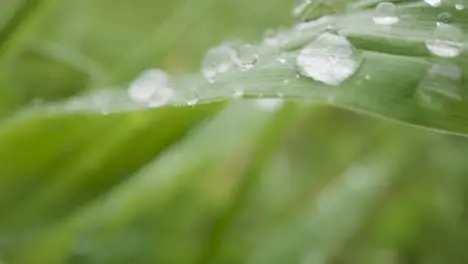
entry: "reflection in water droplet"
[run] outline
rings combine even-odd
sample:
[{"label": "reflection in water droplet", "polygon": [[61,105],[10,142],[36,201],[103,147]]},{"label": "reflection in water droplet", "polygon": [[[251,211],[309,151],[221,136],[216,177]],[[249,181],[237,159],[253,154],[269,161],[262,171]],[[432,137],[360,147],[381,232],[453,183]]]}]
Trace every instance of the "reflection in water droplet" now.
[{"label": "reflection in water droplet", "polygon": [[382,2],[377,5],[373,19],[374,23],[378,25],[391,25],[396,24],[399,20],[398,16],[396,14],[396,8],[394,4],[389,2]]},{"label": "reflection in water droplet", "polygon": [[444,13],[439,14],[437,20],[437,26],[440,26],[444,24],[449,24],[452,18],[452,16],[451,14],[447,12],[442,12]]},{"label": "reflection in water droplet", "polygon": [[441,4],[441,0],[425,0],[426,3],[434,7],[440,6]]},{"label": "reflection in water droplet", "polygon": [[464,96],[462,86],[462,74],[460,69],[457,65],[450,63],[436,63],[430,67],[427,74],[420,83],[417,90],[416,95],[420,102],[432,108],[443,108],[447,103],[451,103],[462,100]]},{"label": "reflection in water droplet", "polygon": [[220,75],[235,67],[235,65],[232,59],[235,55],[235,51],[228,45],[224,44],[222,45],[211,49],[206,53],[202,63],[202,72],[207,81],[211,83],[215,82],[216,78]]},{"label": "reflection in water droplet", "polygon": [[232,96],[234,99],[238,99],[243,97],[244,95],[244,90],[241,88],[237,88],[232,91]]},{"label": "reflection in water droplet", "polygon": [[435,30],[432,38],[426,41],[426,46],[429,51],[433,54],[437,56],[451,58],[452,57],[456,57],[461,53],[462,45],[459,41],[461,36],[461,31],[458,27],[448,24],[439,24]]},{"label": "reflection in water droplet", "polygon": [[330,85],[338,85],[353,75],[357,70],[362,60],[356,56],[355,49],[349,41],[345,37],[328,33],[324,33],[319,36],[313,41],[302,49],[297,59],[297,64],[301,74],[320,82]]},{"label": "reflection in water droplet", "polygon": [[292,13],[294,17],[299,17],[309,6],[312,2],[312,0],[296,0],[295,3],[295,5],[293,9]]}]

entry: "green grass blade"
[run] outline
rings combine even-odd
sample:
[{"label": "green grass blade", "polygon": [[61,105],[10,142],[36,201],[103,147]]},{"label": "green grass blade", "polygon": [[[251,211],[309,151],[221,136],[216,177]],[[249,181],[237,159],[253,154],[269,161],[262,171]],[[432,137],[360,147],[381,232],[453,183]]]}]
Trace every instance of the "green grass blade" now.
[{"label": "green grass blade", "polygon": [[34,25],[38,19],[45,16],[45,14],[48,10],[55,2],[58,2],[58,0],[25,0],[22,4],[18,9],[13,16],[0,31],[0,61],[4,61],[8,54],[14,50],[19,48],[19,42],[23,39],[30,27]]}]

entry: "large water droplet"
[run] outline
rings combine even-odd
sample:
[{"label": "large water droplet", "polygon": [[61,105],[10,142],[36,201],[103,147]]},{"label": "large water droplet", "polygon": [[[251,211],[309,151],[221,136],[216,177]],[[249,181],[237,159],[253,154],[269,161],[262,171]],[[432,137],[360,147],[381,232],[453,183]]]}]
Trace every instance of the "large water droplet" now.
[{"label": "large water droplet", "polygon": [[428,105],[432,108],[443,108],[447,102],[449,103],[462,100],[464,95],[462,87],[462,74],[460,68],[456,65],[452,63],[437,63],[432,65],[418,87],[416,95],[419,100],[426,105]]},{"label": "large water droplet", "polygon": [[219,75],[222,74],[235,67],[235,64],[232,59],[235,55],[235,50],[229,45],[224,44],[222,45],[211,49],[206,53],[202,63],[202,72],[205,78],[210,82],[214,82]]},{"label": "large water droplet", "polygon": [[434,7],[440,6],[441,4],[441,0],[425,0],[426,3]]},{"label": "large water droplet", "polygon": [[444,13],[439,14],[437,20],[437,26],[440,26],[444,24],[449,24],[451,22],[452,16],[451,14],[447,12],[442,12]]},{"label": "large water droplet", "polygon": [[313,0],[296,0],[295,3],[295,5],[293,9],[292,13],[294,17],[298,17],[311,5],[312,1]]},{"label": "large water droplet", "polygon": [[426,41],[426,46],[429,51],[433,54],[437,56],[444,57],[457,57],[461,53],[462,45],[459,41],[461,36],[461,31],[458,27],[448,24],[439,24],[435,30],[432,38]]},{"label": "large water droplet", "polygon": [[394,4],[389,2],[384,2],[378,4],[375,10],[375,13],[373,19],[374,23],[378,25],[391,25],[396,24],[399,20],[399,19],[396,13],[396,8]]},{"label": "large water droplet", "polygon": [[131,99],[140,103],[145,103],[153,107],[161,106],[167,103],[174,95],[174,90],[170,86],[169,78],[167,74],[163,71],[158,69],[151,69],[145,71],[135,80],[131,83],[128,92]]},{"label": "large water droplet", "polygon": [[355,49],[349,41],[345,37],[328,33],[323,33],[313,41],[302,49],[297,59],[297,64],[301,74],[323,83],[330,85],[338,85],[347,79],[355,73],[359,67],[361,60],[355,53]]},{"label": "large water droplet", "polygon": [[454,6],[456,10],[463,10],[465,8],[466,0],[452,0],[449,2],[453,3]]}]

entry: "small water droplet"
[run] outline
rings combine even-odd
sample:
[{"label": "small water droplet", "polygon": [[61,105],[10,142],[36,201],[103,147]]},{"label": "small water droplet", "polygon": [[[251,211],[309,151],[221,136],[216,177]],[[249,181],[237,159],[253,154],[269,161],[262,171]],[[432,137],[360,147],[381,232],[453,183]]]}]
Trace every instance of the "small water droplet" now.
[{"label": "small water droplet", "polygon": [[197,98],[194,98],[187,100],[187,104],[188,106],[192,106],[192,107],[196,105],[198,103],[199,99]]},{"label": "small water droplet", "polygon": [[295,3],[295,5],[293,9],[292,13],[294,17],[298,17],[311,5],[312,1],[313,0],[296,0]]},{"label": "small water droplet", "polygon": [[462,74],[460,69],[456,64],[450,63],[436,63],[430,67],[426,75],[420,83],[416,93],[418,99],[423,103],[430,106],[432,108],[443,108],[447,102],[450,103],[454,101],[461,101],[464,97],[462,86]]},{"label": "small water droplet", "polygon": [[425,44],[428,50],[433,54],[437,56],[450,58],[457,57],[461,53],[462,45],[459,41],[461,35],[461,31],[458,27],[448,24],[439,24],[436,28],[431,39],[427,40]]},{"label": "small water droplet", "polygon": [[328,85],[338,85],[353,75],[360,66],[361,60],[355,53],[355,49],[349,41],[345,37],[329,33],[323,33],[302,49],[297,59],[297,64],[301,74],[305,76]]},{"label": "small water droplet", "polygon": [[285,84],[289,84],[290,80],[288,79],[286,79],[282,82]]},{"label": "small water droplet", "polygon": [[440,0],[425,0],[426,3],[434,7],[440,6],[442,1]]},{"label": "small water droplet", "polygon": [[287,59],[282,57],[280,57],[276,59],[276,61],[282,64],[286,64],[287,63]]},{"label": "small water droplet", "polygon": [[458,10],[463,10],[464,9],[464,5],[462,4],[455,4],[455,8]]},{"label": "small water droplet", "polygon": [[235,64],[232,59],[235,55],[235,51],[227,43],[222,45],[211,49],[206,53],[202,63],[202,72],[207,81],[211,83],[215,82],[217,77],[222,74],[235,67]]},{"label": "small water droplet", "polygon": [[232,91],[232,96],[234,99],[238,99],[243,97],[244,95],[244,90],[241,88],[237,88]]},{"label": "small water droplet", "polygon": [[246,71],[251,69],[258,63],[259,59],[258,51],[258,47],[248,44],[242,44],[237,47],[236,52],[236,56],[237,60],[235,61],[241,69],[242,71]]},{"label": "small water droplet", "polygon": [[372,77],[368,74],[365,75],[365,80],[370,80],[371,78]]},{"label": "small water droplet", "polygon": [[382,2],[377,5],[373,19],[374,23],[378,25],[393,25],[397,23],[398,23],[399,19],[396,13],[396,7],[393,3],[387,2]]},{"label": "small water droplet", "polygon": [[452,18],[452,16],[451,14],[447,12],[442,12],[444,13],[439,14],[436,22],[437,26],[441,26],[443,24],[449,24]]},{"label": "small water droplet", "polygon": [[282,108],[283,104],[284,104],[284,100],[280,98],[269,98],[265,99],[259,99],[255,100],[255,105],[256,103],[257,107],[265,111],[272,112],[274,112]]}]

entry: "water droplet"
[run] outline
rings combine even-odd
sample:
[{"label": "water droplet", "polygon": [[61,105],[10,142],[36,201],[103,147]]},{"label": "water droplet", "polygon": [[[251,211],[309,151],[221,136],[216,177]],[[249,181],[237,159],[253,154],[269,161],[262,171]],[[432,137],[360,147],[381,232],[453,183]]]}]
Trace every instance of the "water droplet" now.
[{"label": "water droplet", "polygon": [[434,7],[440,6],[441,4],[441,0],[425,0],[426,3]]},{"label": "water droplet", "polygon": [[429,51],[436,56],[452,58],[453,57],[457,57],[461,52],[462,45],[459,41],[461,35],[461,31],[458,27],[448,24],[439,24],[435,30],[432,38],[426,41],[426,46]]},{"label": "water droplet", "polygon": [[444,13],[439,14],[437,20],[437,26],[440,26],[444,24],[449,24],[451,20],[452,16],[451,14],[447,12],[442,12]]},{"label": "water droplet", "polygon": [[192,106],[192,107],[196,105],[198,103],[199,99],[197,98],[194,98],[187,100],[187,104],[188,106]]},{"label": "water droplet", "polygon": [[357,70],[362,60],[356,56],[355,49],[349,41],[345,37],[329,33],[324,33],[319,36],[313,41],[302,49],[297,59],[297,64],[301,74],[323,83],[330,85],[338,85],[353,75]]},{"label": "water droplet", "polygon": [[416,95],[420,102],[430,106],[432,108],[443,108],[447,102],[459,101],[463,99],[464,93],[463,95],[462,74],[460,68],[456,65],[452,63],[436,63],[430,67],[427,74],[420,83],[417,90]]},{"label": "water droplet", "polygon": [[276,61],[282,64],[286,64],[287,63],[287,59],[282,57],[280,57],[276,59]]},{"label": "water droplet", "polygon": [[298,17],[311,5],[312,1],[313,0],[296,0],[295,3],[295,5],[293,9],[292,13],[294,17]]},{"label": "water droplet", "polygon": [[232,91],[232,96],[234,99],[238,99],[243,97],[244,93],[244,90],[241,88],[237,88]]},{"label": "water droplet", "polygon": [[167,74],[163,71],[158,69],[149,69],[140,74],[130,85],[128,89],[128,93],[131,99],[141,103],[146,103],[150,101],[152,96],[156,93],[157,90],[168,86],[168,82],[169,83]]},{"label": "water droplet", "polygon": [[296,74],[296,79],[300,79],[301,77],[301,75],[300,74]]},{"label": "water droplet", "polygon": [[272,112],[274,112],[282,108],[283,104],[284,104],[284,100],[280,98],[268,98],[266,99],[259,99],[255,100],[255,103],[257,107],[265,111]]},{"label": "water droplet", "polygon": [[235,67],[235,65],[232,59],[235,55],[235,51],[228,45],[224,44],[222,45],[211,49],[206,53],[202,63],[202,72],[207,81],[211,83],[215,82],[216,78],[220,75]]},{"label": "water droplet", "polygon": [[453,3],[456,10],[463,10],[465,8],[464,3],[465,5],[465,0],[453,0],[453,2],[451,3]]},{"label": "water droplet", "polygon": [[282,82],[285,84],[289,84],[290,80],[288,79],[286,79]]},{"label": "water droplet", "polygon": [[[163,71],[158,69],[151,69],[145,71],[131,83],[128,91],[130,98],[140,103],[145,103],[152,107],[156,107],[165,105],[169,100],[173,98],[174,94],[174,90],[170,86],[169,78],[167,74]],[[106,114],[108,113],[106,110]]]},{"label": "water droplet", "polygon": [[365,75],[365,80],[370,80],[371,78],[372,77],[368,74]]},{"label": "water droplet", "polygon": [[399,20],[398,16],[396,14],[396,8],[394,4],[389,2],[382,2],[377,5],[373,19],[374,23],[378,25],[392,25],[396,24]]},{"label": "water droplet", "polygon": [[248,44],[242,44],[237,47],[236,52],[236,56],[237,60],[235,61],[241,69],[242,71],[246,71],[251,69],[258,63],[259,59],[258,51],[258,47]]}]

